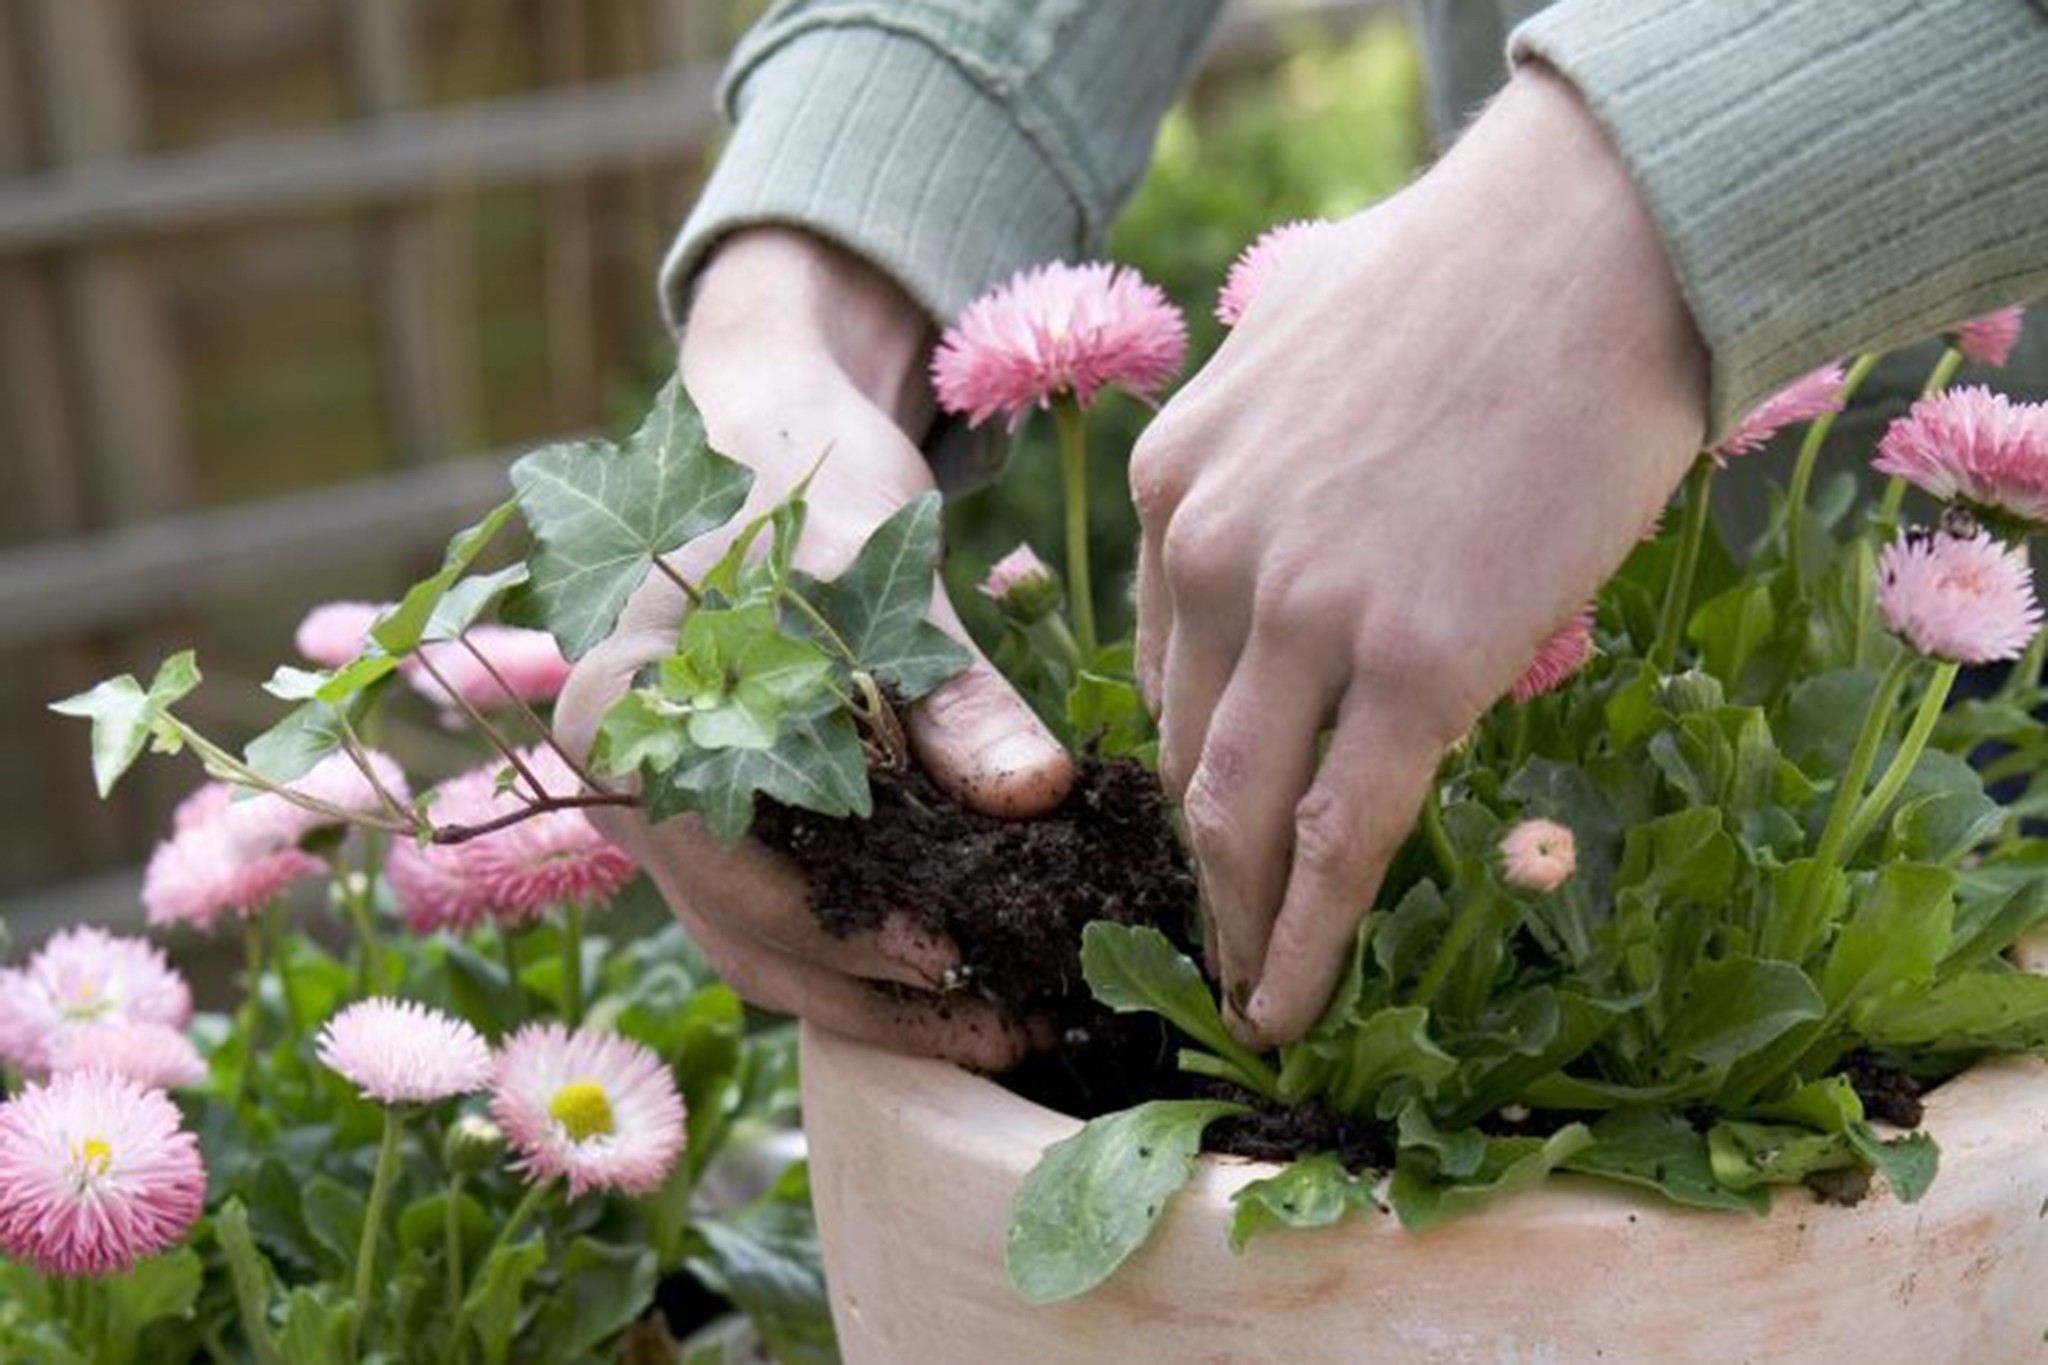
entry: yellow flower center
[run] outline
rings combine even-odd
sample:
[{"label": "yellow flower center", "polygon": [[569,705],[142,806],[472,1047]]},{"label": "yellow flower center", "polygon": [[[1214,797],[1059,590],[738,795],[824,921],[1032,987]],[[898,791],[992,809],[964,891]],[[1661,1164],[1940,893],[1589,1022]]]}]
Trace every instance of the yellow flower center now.
[{"label": "yellow flower center", "polygon": [[74,1153],[74,1162],[78,1169],[82,1183],[107,1175],[111,1167],[111,1148],[103,1138],[92,1136],[81,1141]]},{"label": "yellow flower center", "polygon": [[104,982],[88,979],[74,984],[64,1012],[67,1019],[80,1020],[92,1019],[104,1014],[111,1003],[103,992]]},{"label": "yellow flower center", "polygon": [[601,1085],[590,1081],[575,1081],[561,1088],[549,1102],[549,1112],[574,1141],[581,1142],[596,1136],[609,1135],[614,1132],[614,1117],[612,1108]]}]

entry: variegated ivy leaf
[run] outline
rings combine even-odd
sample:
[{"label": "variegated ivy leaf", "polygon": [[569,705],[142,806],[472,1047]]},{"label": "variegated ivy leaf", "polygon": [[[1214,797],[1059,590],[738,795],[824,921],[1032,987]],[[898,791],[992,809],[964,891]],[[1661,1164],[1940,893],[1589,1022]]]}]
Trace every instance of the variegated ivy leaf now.
[{"label": "variegated ivy leaf", "polygon": [[742,507],[752,480],[751,471],[711,450],[700,418],[677,380],[671,379],[638,431],[622,447],[599,441],[552,446],[522,458],[511,470],[518,504],[540,547],[530,561],[531,580],[507,607],[507,618],[552,631],[566,656],[577,659],[609,634],[626,602],[651,569],[654,560],[727,523]]},{"label": "variegated ivy leaf", "polygon": [[649,818],[659,821],[688,811],[701,815],[715,836],[727,844],[737,841],[751,825],[757,795],[829,817],[867,816],[873,809],[864,751],[853,719],[830,698],[806,712],[785,712],[774,748],[695,751],[646,785],[644,792]]},{"label": "variegated ivy leaf", "polygon": [[511,517],[515,504],[510,502],[499,505],[477,523],[454,536],[448,544],[441,567],[433,575],[413,585],[393,608],[382,615],[372,627],[371,636],[376,647],[384,653],[399,658],[417,649],[443,600]]},{"label": "variegated ivy leaf", "polygon": [[88,691],[52,704],[50,709],[59,714],[89,719],[92,723],[92,763],[98,793],[107,796],[154,736],[165,747],[176,746],[176,734],[168,725],[169,708],[197,688],[201,679],[192,650],[175,654],[161,664],[147,690],[131,675],[124,674],[101,682]]}]

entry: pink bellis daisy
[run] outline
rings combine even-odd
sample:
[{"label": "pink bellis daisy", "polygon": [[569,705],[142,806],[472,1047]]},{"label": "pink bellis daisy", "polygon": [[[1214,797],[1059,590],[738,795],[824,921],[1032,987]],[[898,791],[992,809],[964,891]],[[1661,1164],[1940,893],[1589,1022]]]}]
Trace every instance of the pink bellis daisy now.
[{"label": "pink bellis daisy", "polygon": [[[402,670],[409,684],[425,698],[448,711],[456,709],[450,691],[477,711],[487,712],[506,708],[518,702],[535,703],[553,702],[568,678],[570,664],[551,635],[543,631],[487,623],[467,631],[468,646],[452,641],[428,644],[423,651],[435,670],[431,674],[416,658],[407,660]],[[480,653],[489,666],[477,658]]]},{"label": "pink bellis daisy", "polygon": [[1967,538],[1945,534],[1907,534],[1884,550],[1879,563],[1878,603],[1891,629],[1924,655],[1963,664],[1980,664],[2019,657],[2036,633],[2042,616],[2032,585],[2031,568],[2024,547],[2007,547],[1986,532]]},{"label": "pink bellis daisy", "polygon": [[371,627],[386,609],[383,605],[354,601],[336,601],[317,606],[301,621],[295,633],[295,647],[304,658],[325,668],[338,668],[359,656],[367,643]]},{"label": "pink bellis daisy", "polygon": [[47,1047],[48,1072],[53,1075],[76,1070],[97,1069],[125,1077],[153,1089],[177,1089],[199,1085],[207,1075],[206,1063],[183,1031],[164,1024],[108,1021],[58,1033]]},{"label": "pink bellis daisy", "polygon": [[566,1177],[572,1199],[590,1190],[616,1190],[640,1196],[653,1192],[666,1178],[684,1144],[685,1108],[669,1069],[652,1050],[628,1038],[593,1030],[569,1031],[561,1024],[529,1024],[506,1041],[498,1056],[490,1109],[519,1158],[517,1165],[530,1180],[542,1182]]},{"label": "pink bellis daisy", "polygon": [[970,305],[944,336],[933,360],[933,381],[942,406],[978,427],[1000,413],[1015,427],[1032,408],[1049,408],[1055,398],[1070,396],[1085,410],[1103,387],[1120,387],[1143,399],[1152,399],[1180,367],[1186,347],[1186,321],[1164,294],[1134,271],[1102,263],[1079,265],[1055,263],[1022,272]]},{"label": "pink bellis daisy", "polygon": [[1982,386],[1966,386],[1922,398],[1903,416],[1892,422],[1881,441],[1874,467],[1880,472],[1899,477],[1942,501],[1958,500],[2030,523],[2048,523],[2048,408],[2035,404],[2016,404]]},{"label": "pink bellis daisy", "polygon": [[[385,874],[396,897],[402,919],[413,932],[424,935],[443,929],[458,933],[474,929],[488,917],[491,908],[482,883],[471,871],[470,844],[423,844],[411,839],[393,840],[386,857]],[[502,813],[494,769],[486,767],[451,778],[434,789],[428,811],[435,824],[442,827],[482,824]]]},{"label": "pink bellis daisy", "polygon": [[184,1027],[191,1013],[190,987],[157,947],[141,939],[115,936],[90,925],[59,931],[21,968],[0,970],[0,1059],[34,1075],[49,1069],[49,1052],[64,1035],[103,1023],[155,1024],[175,1029]]},{"label": "pink bellis daisy", "polygon": [[1948,339],[1968,363],[1987,368],[2000,368],[2008,362],[2022,332],[2024,309],[2018,304],[1955,325],[1949,330]]},{"label": "pink bellis daisy", "polygon": [[1215,308],[1216,318],[1227,326],[1236,326],[1277,269],[1333,226],[1323,220],[1299,220],[1270,228],[1244,250],[1230,268]]},{"label": "pink bellis daisy", "polygon": [[1503,879],[1512,887],[1541,895],[1555,892],[1572,877],[1576,870],[1576,842],[1571,828],[1547,819],[1533,818],[1518,822],[1502,839],[1499,846]]},{"label": "pink bellis daisy", "polygon": [[1709,453],[1717,463],[1723,464],[1729,459],[1755,452],[1784,428],[1841,410],[1846,377],[1840,365],[1830,365],[1803,377],[1769,397],[1741,419]]},{"label": "pink bellis daisy", "polygon": [[1510,689],[1510,698],[1517,703],[1526,703],[1561,686],[1579,671],[1591,656],[1593,647],[1592,633],[1595,611],[1590,603],[1578,612],[1540,646],[1534,658],[1522,676]]},{"label": "pink bellis daisy", "polygon": [[316,1043],[320,1061],[358,1087],[366,1098],[385,1105],[429,1103],[481,1090],[489,1083],[492,1070],[490,1050],[478,1032],[467,1023],[415,1002],[373,997],[349,1006],[326,1022]]},{"label": "pink bellis daisy", "polygon": [[175,813],[173,836],[157,845],[146,867],[141,895],[152,926],[180,924],[208,930],[225,913],[249,915],[265,907],[293,883],[322,874],[323,863],[297,847],[298,834],[282,810],[271,806],[249,811],[254,802],[234,803],[232,789],[223,783],[209,783],[188,796]]},{"label": "pink bellis daisy", "polygon": [[32,1083],[0,1108],[0,1254],[57,1277],[96,1276],[121,1272],[183,1239],[201,1211],[207,1177],[195,1137],[182,1129],[179,1110],[162,1092],[105,1071],[93,1069],[64,1073],[43,1084]]}]

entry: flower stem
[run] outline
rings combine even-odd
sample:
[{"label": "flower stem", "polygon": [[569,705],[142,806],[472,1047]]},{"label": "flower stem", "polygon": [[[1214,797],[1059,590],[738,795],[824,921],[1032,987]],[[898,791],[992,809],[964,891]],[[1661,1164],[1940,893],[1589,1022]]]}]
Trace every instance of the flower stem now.
[{"label": "flower stem", "polygon": [[[497,1235],[478,1264],[479,1274],[485,1273],[499,1253],[514,1242],[519,1232],[540,1206],[550,1188],[547,1182],[530,1185],[525,1195],[502,1224]],[[466,1333],[470,1319],[469,1306],[466,1299],[456,1311],[452,1338],[457,1344],[457,1349],[467,1353]]]},{"label": "flower stem", "polygon": [[1651,664],[1663,673],[1674,667],[1680,641],[1686,624],[1695,576],[1708,522],[1709,494],[1714,468],[1711,458],[1703,456],[1696,460],[1686,480],[1686,501],[1678,558],[1673,568],[1661,614],[1658,636],[1651,654]]},{"label": "flower stem", "polygon": [[1478,933],[1492,910],[1494,898],[1490,885],[1483,880],[1465,895],[1448,931],[1418,982],[1410,1003],[1426,1007],[1430,1005],[1443,983]]},{"label": "flower stem", "polygon": [[243,1053],[231,1097],[231,1107],[238,1108],[246,1095],[256,1062],[261,1029],[261,985],[264,973],[265,943],[260,916],[252,915],[244,919],[245,973],[245,999],[243,1007],[248,1022],[243,1032]]},{"label": "flower stem", "polygon": [[1859,806],[1849,825],[1842,849],[1843,858],[1851,858],[1896,797],[1919,760],[1939,720],[1960,666],[1952,661],[1942,661],[1938,665],[1904,738],[1877,784]]},{"label": "flower stem", "polygon": [[287,939],[287,929],[283,908],[279,902],[273,900],[263,913],[262,920],[270,941],[270,955],[279,977],[286,1018],[286,1039],[295,1044],[299,1036],[301,1019],[295,976],[290,964]]},{"label": "flower stem", "polygon": [[1880,746],[1890,727],[1892,714],[1916,656],[1902,653],[1883,676],[1868,708],[1848,765],[1835,792],[1801,895],[1799,921],[1803,923],[1819,888],[1842,858],[1849,831]]},{"label": "flower stem", "polygon": [[[465,1177],[459,1172],[451,1174],[446,1200],[444,1226],[446,1242],[445,1260],[447,1295],[447,1309],[451,1321],[459,1321],[465,1283],[462,1249],[460,1201]],[[466,1354],[465,1343],[459,1337],[452,1344],[458,1358]]]},{"label": "flower stem", "polygon": [[382,989],[383,957],[380,938],[375,923],[374,898],[381,860],[381,849],[374,839],[366,839],[363,866],[358,877],[344,875],[341,884],[341,899],[357,940],[357,977],[359,994],[366,995],[378,993]]},{"label": "flower stem", "polygon": [[[1838,409],[1821,414],[1808,427],[1797,456],[1787,496],[1786,517],[1786,557],[1795,601],[1803,599],[1805,591],[1803,554],[1805,511],[1819,454],[1839,415]],[[1879,359],[1878,353],[1868,352],[1856,357],[1846,374],[1840,397],[1841,408],[1845,409],[1861,388]]]},{"label": "flower stem", "polygon": [[564,930],[562,944],[562,961],[564,1012],[571,1030],[581,1027],[583,1013],[582,908],[580,903],[572,901],[564,907]]},{"label": "flower stem", "polygon": [[381,1228],[399,1163],[403,1118],[401,1110],[393,1105],[384,1109],[384,1127],[356,1259],[354,1285],[355,1318],[350,1334],[349,1358],[356,1358],[362,1322],[370,1316],[369,1306]]},{"label": "flower stem", "polygon": [[1427,788],[1420,816],[1420,826],[1432,854],[1447,885],[1455,885],[1460,875],[1459,861],[1453,844],[1443,823],[1440,787],[1434,779]]},{"label": "flower stem", "polygon": [[1062,616],[1056,611],[1024,630],[1042,659],[1065,668],[1071,677],[1076,676],[1085,668],[1085,660],[1079,644]]},{"label": "flower stem", "polygon": [[[1894,475],[1888,482],[1880,505],[1877,520],[1882,540],[1889,540],[1897,527],[1907,484],[1904,478]],[[1923,399],[1939,393],[1946,389],[1962,363],[1964,355],[1952,344],[1944,352],[1930,373],[1919,394]]]},{"label": "flower stem", "polygon": [[1092,657],[1098,647],[1089,561],[1086,470],[1085,418],[1078,404],[1068,398],[1054,402],[1053,411],[1060,451],[1065,521],[1067,588],[1074,619],[1075,633],[1084,657]]}]

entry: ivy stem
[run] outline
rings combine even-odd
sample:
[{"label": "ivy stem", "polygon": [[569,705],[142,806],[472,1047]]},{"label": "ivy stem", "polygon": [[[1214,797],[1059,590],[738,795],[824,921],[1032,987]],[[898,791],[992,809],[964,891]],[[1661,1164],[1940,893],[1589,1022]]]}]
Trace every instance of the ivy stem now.
[{"label": "ivy stem", "polygon": [[547,791],[521,758],[516,749],[466,697],[453,687],[431,661],[431,651],[422,649],[415,654],[422,667],[469,722],[507,761],[509,765],[530,789],[534,800],[549,800]]},{"label": "ivy stem", "polygon": [[567,752],[554,737],[552,727],[543,720],[523,696],[518,693],[482,650],[476,646],[465,631],[457,637],[461,645],[494,682],[502,694],[521,717],[540,737],[542,741],[586,787],[595,792],[604,792],[609,790],[592,775],[590,771]]},{"label": "ivy stem", "polygon": [[349,1358],[356,1358],[362,1322],[370,1316],[369,1304],[381,1229],[398,1166],[404,1116],[400,1107],[388,1106],[384,1110],[384,1127],[356,1259],[354,1286],[355,1317],[350,1330]]},{"label": "ivy stem", "polygon": [[1842,851],[1843,858],[1852,858],[1910,776],[1938,723],[1960,667],[1956,662],[1944,660],[1939,663],[1904,738],[1877,784],[1859,806],[1849,825]]},{"label": "ivy stem", "polygon": [[417,827],[411,820],[399,821],[367,815],[312,797],[262,775],[183,721],[173,717],[167,717],[181,741],[199,755],[209,774],[251,789],[272,794],[292,805],[338,823],[376,829],[394,833],[413,833]]},{"label": "ivy stem", "polygon": [[582,932],[583,908],[580,902],[571,901],[564,906],[564,927],[562,954],[564,1011],[571,1030],[581,1027],[583,1012],[583,989]]},{"label": "ivy stem", "polygon": [[1060,455],[1064,505],[1068,596],[1073,613],[1075,633],[1084,658],[1092,657],[1098,648],[1089,557],[1085,418],[1077,402],[1064,397],[1053,404],[1053,415],[1057,432]]},{"label": "ivy stem", "polygon": [[654,568],[681,590],[692,609],[702,605],[702,596],[696,588],[658,554],[651,557]]},{"label": "ivy stem", "polygon": [[797,591],[785,588],[783,596],[824,638],[850,668],[860,670],[861,663],[845,639],[817,609]]},{"label": "ivy stem", "polygon": [[599,807],[638,807],[641,803],[639,798],[630,794],[606,792],[586,795],[557,797],[551,796],[530,802],[522,808],[480,823],[434,827],[431,832],[431,841],[438,845],[459,844],[510,827],[553,811]]},{"label": "ivy stem", "polygon": [[1658,634],[1651,656],[1651,664],[1662,673],[1674,668],[1679,644],[1686,622],[1698,561],[1704,541],[1709,513],[1709,491],[1715,467],[1711,457],[1702,455],[1695,462],[1686,479],[1686,500],[1678,558],[1673,568],[1662,609]]},{"label": "ivy stem", "polygon": [[1822,883],[1839,863],[1860,799],[1884,737],[1889,730],[1891,718],[1916,656],[1903,653],[1884,674],[1866,712],[1851,758],[1837,787],[1801,893],[1799,922],[1804,922]]},{"label": "ivy stem", "polygon": [[363,776],[388,816],[397,820],[408,819],[408,811],[387,788],[369,759],[363,743],[353,727],[343,715],[340,719],[340,741],[346,755]]},{"label": "ivy stem", "polygon": [[1819,454],[1833,428],[1840,411],[1849,405],[1879,360],[1878,353],[1867,352],[1857,356],[1846,373],[1838,408],[1821,414],[1809,424],[1798,452],[1787,496],[1786,517],[1786,552],[1794,600],[1804,600],[1804,537],[1805,513]]},{"label": "ivy stem", "polygon": [[[1903,477],[1894,476],[1888,481],[1880,506],[1877,519],[1881,540],[1890,540],[1897,528],[1907,484]],[[1946,349],[1930,373],[1920,392],[1920,398],[1931,397],[1947,388],[1965,358],[1959,349],[1950,344]]]}]

